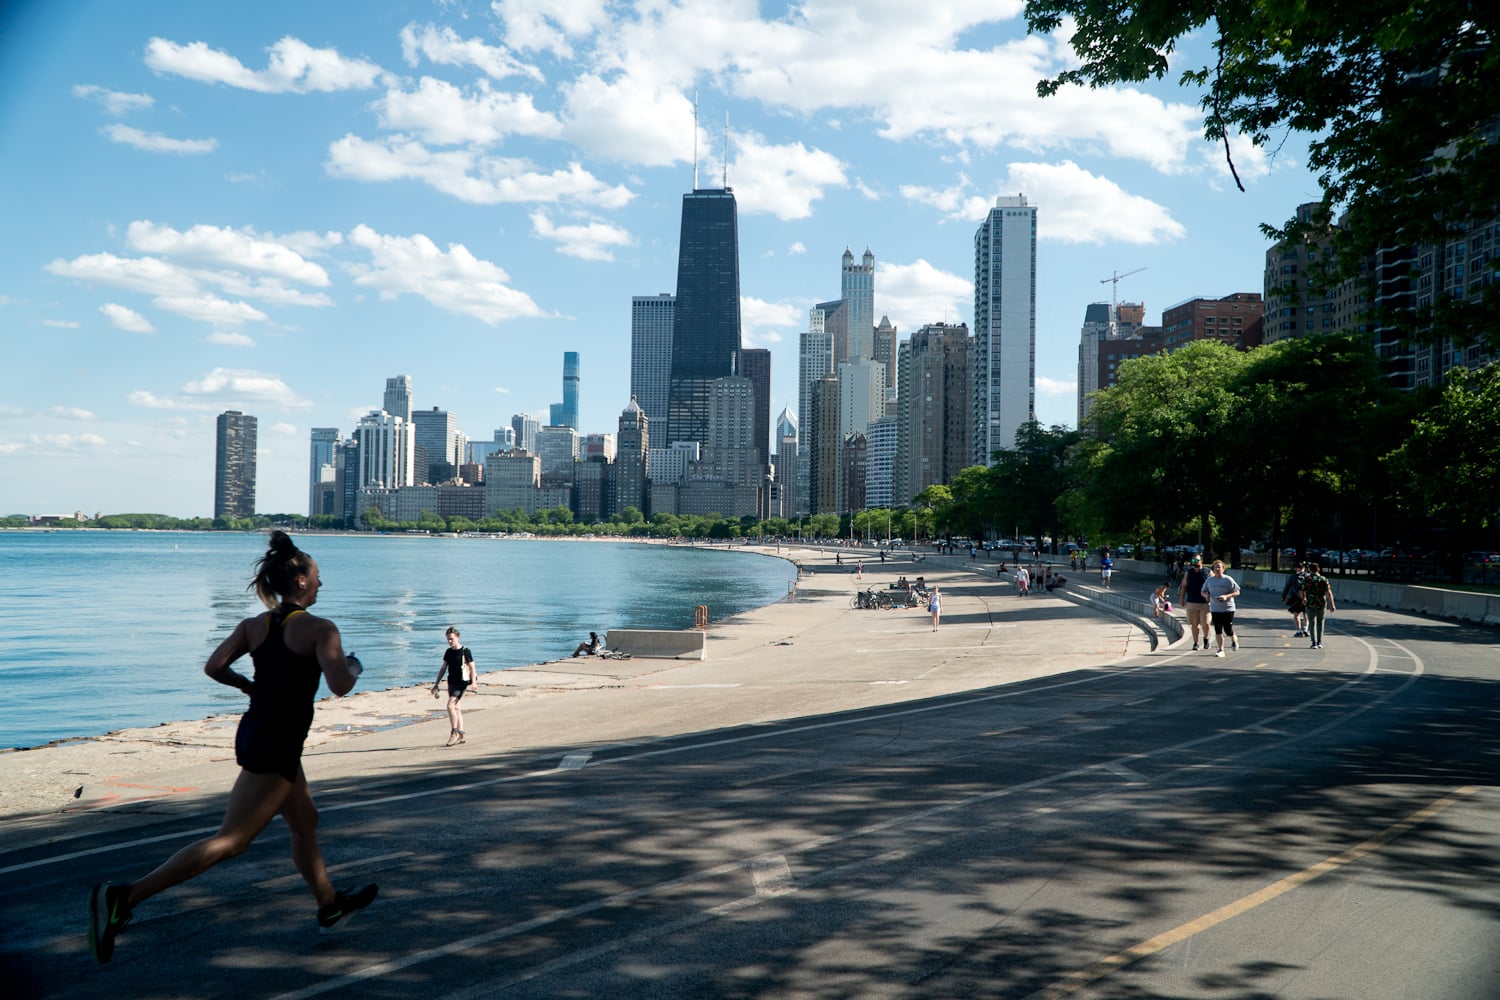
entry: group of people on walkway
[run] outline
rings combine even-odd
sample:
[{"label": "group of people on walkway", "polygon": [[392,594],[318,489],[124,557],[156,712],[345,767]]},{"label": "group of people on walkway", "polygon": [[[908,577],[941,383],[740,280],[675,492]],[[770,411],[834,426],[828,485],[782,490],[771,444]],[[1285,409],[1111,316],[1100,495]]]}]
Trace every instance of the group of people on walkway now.
[{"label": "group of people on walkway", "polygon": [[[1238,638],[1234,632],[1235,600],[1241,593],[1238,582],[1226,572],[1223,561],[1215,560],[1205,572],[1202,557],[1194,554],[1182,575],[1178,591],[1179,601],[1184,608],[1194,651],[1201,647],[1219,657],[1224,657],[1227,638],[1230,650],[1239,650]],[[1282,592],[1282,598],[1293,617],[1295,637],[1309,637],[1311,649],[1322,649],[1326,615],[1336,610],[1331,581],[1323,576],[1317,563],[1298,563]],[[1153,600],[1159,612],[1165,586],[1157,590]]]}]

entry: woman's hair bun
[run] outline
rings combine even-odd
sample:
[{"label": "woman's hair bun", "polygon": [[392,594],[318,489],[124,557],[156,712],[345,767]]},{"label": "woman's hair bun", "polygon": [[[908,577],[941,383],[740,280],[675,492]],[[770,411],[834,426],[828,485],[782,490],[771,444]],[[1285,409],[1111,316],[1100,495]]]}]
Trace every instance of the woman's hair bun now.
[{"label": "woman's hair bun", "polygon": [[285,532],[278,530],[273,530],[269,539],[269,551],[280,556],[291,556],[299,551],[290,537]]}]

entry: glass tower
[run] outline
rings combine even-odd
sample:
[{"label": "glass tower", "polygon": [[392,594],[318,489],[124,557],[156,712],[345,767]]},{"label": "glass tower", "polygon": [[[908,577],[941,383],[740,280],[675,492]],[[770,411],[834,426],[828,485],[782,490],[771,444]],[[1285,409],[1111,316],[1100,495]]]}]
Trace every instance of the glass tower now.
[{"label": "glass tower", "polygon": [[1035,416],[1036,233],[1037,209],[1022,196],[1000,196],[975,235],[974,344],[972,406],[974,464],[991,465],[994,450],[1014,448],[1016,431]]},{"label": "glass tower", "polygon": [[250,517],[255,514],[256,475],[257,418],[230,409],[217,417],[214,518]]},{"label": "glass tower", "polygon": [[661,443],[707,440],[712,382],[732,375],[735,356],[740,349],[740,324],[737,210],[732,188],[695,190],[683,196],[675,315],[668,393],[668,431]]}]

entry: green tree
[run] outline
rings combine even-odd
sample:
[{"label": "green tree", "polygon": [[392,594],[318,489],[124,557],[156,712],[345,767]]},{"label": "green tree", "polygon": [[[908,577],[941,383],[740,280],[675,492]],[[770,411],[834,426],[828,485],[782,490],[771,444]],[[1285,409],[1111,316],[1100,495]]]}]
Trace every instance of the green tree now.
[{"label": "green tree", "polygon": [[1473,373],[1455,368],[1438,400],[1413,420],[1407,440],[1388,454],[1385,459],[1406,488],[1402,492],[1409,509],[1441,519],[1445,526],[1450,569],[1461,580],[1461,551],[1479,545],[1481,531],[1494,531],[1500,518],[1500,363],[1493,363]]},{"label": "green tree", "polygon": [[[1496,46],[1497,9],[1467,0],[1379,0],[1360,4],[1308,3],[1291,0],[1146,0],[1125,5],[1109,0],[1026,0],[1026,18],[1032,31],[1050,33],[1068,25],[1078,64],[1037,85],[1045,97],[1072,83],[1099,87],[1164,78],[1170,66],[1181,66],[1180,85],[1199,91],[1205,138],[1223,144],[1232,169],[1235,143],[1241,136],[1257,147],[1276,147],[1290,131],[1309,135],[1309,164],[1318,174],[1323,210],[1312,218],[1263,227],[1272,238],[1303,241],[1319,235],[1346,208],[1348,224],[1335,233],[1332,278],[1352,277],[1377,249],[1442,242],[1456,226],[1491,219],[1500,200],[1500,146],[1494,142],[1494,125],[1500,118],[1500,46]],[[1464,307],[1438,295],[1420,313],[1411,310],[1400,320],[1415,334],[1439,329],[1445,336],[1500,338],[1492,321],[1500,285],[1487,284],[1482,301]],[[1182,42],[1192,36],[1207,37],[1210,51],[1202,62],[1185,57]]]},{"label": "green tree", "polygon": [[1074,472],[1070,454],[1083,437],[1080,432],[1058,425],[1045,429],[1035,420],[1018,427],[1014,448],[995,451],[993,465],[983,472],[990,483],[987,492],[994,522],[1005,534],[1017,531],[1038,537],[1049,536],[1057,543],[1066,524],[1062,499],[1070,487]]}]

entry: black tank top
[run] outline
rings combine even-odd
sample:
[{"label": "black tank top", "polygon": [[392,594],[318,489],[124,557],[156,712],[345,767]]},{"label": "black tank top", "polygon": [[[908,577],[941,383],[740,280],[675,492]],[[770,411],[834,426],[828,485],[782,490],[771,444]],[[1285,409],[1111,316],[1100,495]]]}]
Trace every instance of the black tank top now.
[{"label": "black tank top", "polygon": [[283,634],[284,623],[293,615],[306,612],[302,608],[278,609],[266,613],[268,633],[264,641],[250,654],[255,667],[254,681],[248,714],[272,724],[300,729],[305,734],[311,723],[314,711],[313,705],[322,673],[315,656],[299,655],[286,647]]}]

